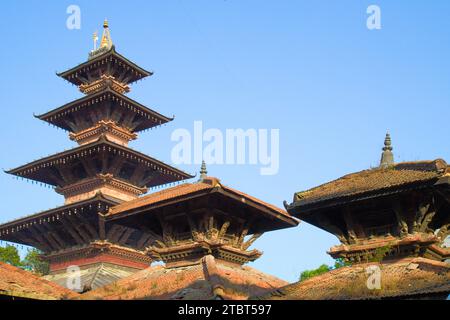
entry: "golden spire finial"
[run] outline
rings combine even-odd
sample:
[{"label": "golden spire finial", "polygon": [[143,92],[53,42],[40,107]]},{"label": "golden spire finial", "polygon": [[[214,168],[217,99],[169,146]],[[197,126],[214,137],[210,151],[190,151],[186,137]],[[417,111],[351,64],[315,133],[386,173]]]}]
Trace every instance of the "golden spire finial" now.
[{"label": "golden spire finial", "polygon": [[103,26],[104,28],[100,45],[101,48],[105,48],[110,49],[112,46],[113,45],[109,30],[108,22],[105,18]]}]

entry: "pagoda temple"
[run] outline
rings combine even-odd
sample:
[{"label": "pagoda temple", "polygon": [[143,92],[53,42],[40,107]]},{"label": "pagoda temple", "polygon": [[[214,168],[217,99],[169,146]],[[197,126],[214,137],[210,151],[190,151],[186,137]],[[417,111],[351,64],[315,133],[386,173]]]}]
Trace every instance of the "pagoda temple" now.
[{"label": "pagoda temple", "polygon": [[[347,175],[338,179],[308,190],[296,193],[292,204],[284,204],[289,213],[337,237],[341,243],[331,248],[329,253],[333,258],[345,261],[348,266],[331,271],[323,275],[285,287],[262,298],[285,299],[338,299],[403,298],[446,298],[450,293],[450,251],[445,242],[450,233],[450,166],[442,159],[423,161],[395,163],[392,150],[391,136],[387,133],[379,167]],[[373,290],[367,287],[367,267],[374,266],[380,269],[381,287]]]},{"label": "pagoda temple", "polygon": [[259,258],[262,253],[249,247],[264,233],[274,230],[297,226],[298,221],[283,210],[249,195],[225,185],[217,178],[208,176],[204,162],[199,179],[196,183],[186,183],[154,193],[111,207],[102,217],[106,226],[119,225],[125,228],[136,228],[148,234],[147,246],[145,251],[152,260],[164,262],[164,266],[153,266],[115,283],[86,293],[80,298],[85,299],[246,299],[250,296],[269,292],[288,284],[284,281],[244,265]]},{"label": "pagoda temple", "polygon": [[109,224],[105,226],[99,218],[99,213],[106,213],[112,206],[135,199],[144,194],[151,188],[176,182],[193,177],[186,173],[128,147],[130,141],[136,139],[139,132],[165,124],[173,120],[125,96],[133,82],[153,75],[116,52],[111,37],[107,21],[105,20],[103,33],[99,47],[90,52],[87,61],[67,71],[57,75],[77,86],[85,96],[39,116],[37,118],[67,131],[71,140],[79,144],[75,148],[46,157],[6,172],[18,177],[33,180],[52,186],[56,192],[64,196],[65,202],[62,206],[0,225],[0,239],[35,247],[43,252],[50,265],[50,274],[47,278],[65,286],[68,277],[67,268],[73,265],[79,266],[82,280],[80,291],[92,289],[129,275],[150,265],[151,259],[144,251],[153,233],[140,227]]}]

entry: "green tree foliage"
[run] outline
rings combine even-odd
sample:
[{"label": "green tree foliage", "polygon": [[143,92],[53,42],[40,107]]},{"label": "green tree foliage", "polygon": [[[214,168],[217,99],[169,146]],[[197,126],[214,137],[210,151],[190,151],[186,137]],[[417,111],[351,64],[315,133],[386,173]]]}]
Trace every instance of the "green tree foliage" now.
[{"label": "green tree foliage", "polygon": [[5,246],[7,247],[0,247],[0,261],[14,266],[21,267],[22,267],[22,263],[20,257],[20,256],[16,247],[9,245]]},{"label": "green tree foliage", "polygon": [[49,273],[49,264],[40,258],[41,252],[36,249],[29,249],[24,259],[21,260],[19,253],[16,247],[9,245],[5,247],[0,247],[0,261],[26,270],[35,273],[39,275],[45,275]]},{"label": "green tree foliage", "polygon": [[49,265],[46,261],[42,260],[41,255],[42,254],[39,250],[32,248],[34,249],[29,249],[28,252],[23,261],[24,268],[34,273],[41,275],[47,275],[49,272]]},{"label": "green tree foliage", "polygon": [[351,264],[341,259],[336,259],[335,262],[334,266],[329,266],[325,264],[322,265],[316,269],[310,270],[306,270],[301,273],[299,281],[303,281],[328,272],[332,270],[338,269],[342,267],[348,266]]},{"label": "green tree foliage", "polygon": [[306,270],[301,273],[300,277],[300,281],[303,281],[310,278],[323,274],[331,270],[332,268],[325,264],[324,264],[319,267],[319,268],[311,270]]},{"label": "green tree foliage", "polygon": [[349,266],[351,265],[351,263],[344,260],[345,259],[339,258],[335,260],[335,263],[333,269],[338,269],[342,267]]}]

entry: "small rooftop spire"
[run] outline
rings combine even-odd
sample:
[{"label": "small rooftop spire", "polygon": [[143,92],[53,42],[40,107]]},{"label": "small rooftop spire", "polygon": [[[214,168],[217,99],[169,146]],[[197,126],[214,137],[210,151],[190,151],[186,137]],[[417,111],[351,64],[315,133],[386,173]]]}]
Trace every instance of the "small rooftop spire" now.
[{"label": "small rooftop spire", "polygon": [[204,180],[207,176],[207,170],[205,161],[203,159],[200,172],[200,181]]},{"label": "small rooftop spire", "polygon": [[389,133],[386,133],[386,136],[384,142],[384,147],[382,148],[383,152],[381,157],[380,166],[382,168],[386,168],[394,164],[393,154],[392,152],[393,148],[391,144],[391,138]]},{"label": "small rooftop spire", "polygon": [[93,37],[94,43],[94,49],[90,52],[89,57],[90,59],[96,56],[104,53],[108,51],[113,47],[113,43],[111,37],[109,29],[109,25],[107,19],[105,19],[103,25],[103,33],[100,42],[100,44],[97,49],[97,45],[98,37],[97,32],[95,32]]}]

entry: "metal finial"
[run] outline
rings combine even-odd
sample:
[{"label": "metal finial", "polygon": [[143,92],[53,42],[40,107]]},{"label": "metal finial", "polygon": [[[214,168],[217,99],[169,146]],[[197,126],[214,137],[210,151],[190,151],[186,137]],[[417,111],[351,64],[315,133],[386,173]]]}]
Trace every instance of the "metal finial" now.
[{"label": "metal finial", "polygon": [[384,147],[382,148],[383,152],[381,157],[380,166],[382,168],[386,168],[394,164],[394,160],[392,152],[393,148],[391,144],[391,138],[389,133],[386,133],[386,136],[384,142]]},{"label": "metal finial", "polygon": [[93,50],[95,51],[97,49],[98,35],[97,31],[96,30],[93,34],[93,38],[94,46]]}]

